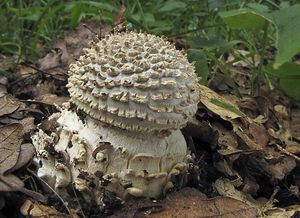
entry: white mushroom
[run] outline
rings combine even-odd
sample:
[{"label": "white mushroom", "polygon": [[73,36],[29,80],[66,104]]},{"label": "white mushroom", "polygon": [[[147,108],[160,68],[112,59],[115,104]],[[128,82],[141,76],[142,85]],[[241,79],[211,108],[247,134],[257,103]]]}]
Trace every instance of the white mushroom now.
[{"label": "white mushroom", "polygon": [[[99,42],[92,42],[90,48],[85,49],[85,54],[77,61],[70,65],[68,87],[71,98],[71,102],[75,107],[66,106],[58,113],[52,115],[49,119],[56,122],[58,127],[49,136],[41,129],[32,137],[33,143],[37,150],[37,158],[41,160],[42,165],[37,174],[44,178],[58,191],[62,191],[66,185],[73,183],[75,188],[86,193],[88,197],[99,202],[101,197],[101,187],[114,192],[124,199],[128,194],[136,196],[159,197],[167,188],[172,187],[172,178],[187,169],[188,153],[185,140],[179,129],[185,126],[188,121],[196,112],[199,99],[199,92],[197,88],[198,81],[193,65],[189,63],[184,52],[175,49],[175,47],[163,38],[148,34],[132,32],[124,32],[107,36]],[[82,111],[86,115],[81,118]],[[54,152],[60,155],[50,155]]]}]

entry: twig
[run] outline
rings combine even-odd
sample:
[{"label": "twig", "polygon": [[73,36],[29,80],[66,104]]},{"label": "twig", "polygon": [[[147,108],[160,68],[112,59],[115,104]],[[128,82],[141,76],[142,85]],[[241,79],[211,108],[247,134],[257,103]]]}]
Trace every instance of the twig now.
[{"label": "twig", "polygon": [[293,158],[300,162],[300,158],[292,153],[288,151],[282,147],[280,145],[276,144],[277,149],[278,149],[285,154],[292,157]]},{"label": "twig", "polygon": [[86,217],[83,211],[80,203],[78,199],[78,197],[75,190],[73,184],[72,186],[72,190],[76,198],[76,202],[77,202],[80,208],[79,209],[81,213],[84,218]]},{"label": "twig", "polygon": [[19,187],[21,186],[17,184],[13,181],[8,179],[4,176],[0,174],[0,181],[4,183],[15,191],[19,191],[39,201],[44,202],[45,202],[45,197],[39,193],[33,191],[25,188],[23,187]]},{"label": "twig", "polygon": [[28,169],[27,169],[29,173],[30,173],[36,177],[38,179],[52,191],[60,200],[63,204],[67,211],[68,211],[69,215],[71,215],[71,212],[66,203],[60,195],[46,182],[37,176],[32,170]]}]

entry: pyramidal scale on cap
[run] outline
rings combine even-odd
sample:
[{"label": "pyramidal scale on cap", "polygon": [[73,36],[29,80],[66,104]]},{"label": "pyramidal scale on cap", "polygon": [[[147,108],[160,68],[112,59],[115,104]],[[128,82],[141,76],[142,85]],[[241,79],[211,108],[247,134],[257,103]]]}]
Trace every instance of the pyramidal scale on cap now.
[{"label": "pyramidal scale on cap", "polygon": [[[183,51],[176,50],[174,45],[169,42],[164,38],[149,34],[125,31],[108,35],[100,41],[90,43],[90,47],[84,50],[84,54],[77,61],[70,65],[69,71],[68,88],[72,99],[61,110],[48,118],[56,123],[54,132],[45,131],[41,128],[32,137],[33,143],[37,151],[37,159],[41,161],[41,166],[38,170],[38,176],[42,178],[59,193],[65,193],[65,187],[70,184],[83,193],[87,200],[91,199],[101,204],[102,189],[114,192],[123,199],[128,195],[150,197],[157,198],[173,185],[174,177],[187,169],[187,165],[190,158],[185,140],[179,129],[185,126],[196,112],[199,99],[198,79],[193,65],[188,62],[186,55]],[[83,111],[86,116],[79,116]],[[52,156],[53,150],[58,155]]]}]

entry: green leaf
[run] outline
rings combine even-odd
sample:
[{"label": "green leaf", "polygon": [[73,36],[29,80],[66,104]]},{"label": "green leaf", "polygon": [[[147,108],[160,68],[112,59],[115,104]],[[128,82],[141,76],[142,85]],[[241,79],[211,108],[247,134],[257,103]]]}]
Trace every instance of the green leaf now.
[{"label": "green leaf", "polygon": [[277,30],[276,41],[278,51],[275,60],[274,64],[274,68],[278,68],[283,64],[291,60],[293,56],[300,52],[300,21],[300,4],[297,4],[290,7],[286,7],[271,13],[263,13],[262,10],[258,11],[258,10],[245,9],[234,10],[220,13],[220,16],[227,25],[233,29],[262,29],[267,21],[273,24]]},{"label": "green leaf", "polygon": [[42,13],[43,8],[39,7],[35,7],[21,8],[11,8],[13,7],[9,8],[9,11],[15,13],[18,17],[20,19],[28,20],[33,21],[37,21],[40,17]]},{"label": "green leaf", "polygon": [[155,22],[155,18],[153,14],[151,13],[145,13],[143,18],[145,23],[150,24]]},{"label": "green leaf", "polygon": [[259,12],[250,9],[244,8],[243,9],[233,10],[219,13],[220,16],[223,20],[230,28],[235,29],[263,29],[263,26],[264,28],[266,22],[271,21],[266,16]]},{"label": "green leaf", "polygon": [[269,8],[265,5],[264,5],[257,3],[251,3],[247,4],[247,7],[253,9],[255,11],[263,13],[268,12],[269,12]]},{"label": "green leaf", "polygon": [[234,106],[230,104],[215,98],[216,99],[211,99],[211,103],[212,103],[227,110],[236,114],[242,117],[243,117],[246,115]]},{"label": "green leaf", "polygon": [[185,8],[186,7],[186,3],[182,2],[183,1],[170,0],[168,1],[157,11],[162,12],[168,12],[176,10]]},{"label": "green leaf", "polygon": [[79,7],[84,5],[86,6],[90,6],[101,9],[106,10],[111,12],[116,10],[116,8],[112,5],[108,3],[101,2],[89,1],[72,1],[74,2],[69,2],[66,6],[66,10],[68,11],[73,10],[73,8],[78,6]]},{"label": "green leaf", "polygon": [[278,51],[275,59],[274,68],[278,68],[279,67],[286,62],[290,61],[293,56],[300,52],[300,13],[300,4],[289,7],[283,8],[270,14],[269,13],[269,18],[273,21],[276,27],[277,31],[277,45]]},{"label": "green leaf", "polygon": [[188,52],[188,60],[191,62],[195,62],[196,73],[201,77],[200,83],[202,84],[206,84],[207,79],[209,72],[209,70],[207,62],[205,53],[202,50],[198,49],[189,49]]},{"label": "green leaf", "polygon": [[227,49],[231,48],[238,43],[242,42],[237,40],[236,40],[229,42],[228,42],[223,39],[218,38],[208,39],[200,37],[189,37],[187,40],[187,41],[191,48],[197,48],[197,49],[201,48],[209,50],[216,49],[216,48],[221,49],[219,48]]},{"label": "green leaf", "polygon": [[285,63],[277,69],[274,69],[271,64],[266,68],[268,76],[272,78],[278,79],[280,85],[287,95],[293,98],[298,101],[300,101],[300,65],[295,63]]}]

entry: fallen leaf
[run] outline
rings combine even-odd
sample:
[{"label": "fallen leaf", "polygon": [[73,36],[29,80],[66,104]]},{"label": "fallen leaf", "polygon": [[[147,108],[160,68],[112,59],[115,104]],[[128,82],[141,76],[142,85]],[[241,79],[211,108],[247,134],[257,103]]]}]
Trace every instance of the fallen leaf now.
[{"label": "fallen leaf", "polygon": [[179,191],[169,194],[164,200],[158,203],[150,203],[149,201],[143,205],[139,204],[139,207],[133,206],[129,207],[118,212],[110,218],[133,217],[137,218],[148,217],[156,218],[175,217],[197,218],[206,217],[219,217],[228,218],[232,217],[251,218],[257,217],[257,213],[255,209],[240,201],[231,198],[225,197],[218,197],[210,199],[207,199],[205,195],[200,192],[196,189],[192,188],[185,188]]},{"label": "fallen leaf", "polygon": [[272,205],[267,204],[264,202],[267,202],[267,199],[260,201],[255,200],[251,195],[243,192],[236,189],[230,180],[225,178],[219,178],[221,179],[217,179],[214,184],[213,184],[215,188],[221,196],[229,197],[243,202],[250,206],[254,208],[261,214],[265,211],[272,208]]},{"label": "fallen leaf", "polygon": [[7,86],[8,82],[8,78],[4,76],[0,75],[0,85],[3,86]]},{"label": "fallen leaf", "polygon": [[48,53],[45,57],[41,58],[38,62],[39,69],[43,72],[53,77],[58,80],[63,81],[67,81],[67,73],[69,64],[83,54],[83,48],[86,48],[91,40],[97,39],[98,37],[102,37],[110,31],[110,27],[98,21],[85,21],[80,23],[78,27],[74,30],[69,30],[65,31],[64,38],[63,40],[59,40],[53,44],[54,51]]},{"label": "fallen leaf", "polygon": [[19,65],[14,76],[15,76],[15,77],[19,82],[19,80],[24,82],[25,84],[29,82],[35,78],[36,78],[38,74],[37,75],[37,70],[36,70],[31,67],[30,67],[22,64],[20,65]]},{"label": "fallen leaf", "polygon": [[[291,111],[291,133],[293,137],[300,141],[300,109],[294,108]],[[299,146],[298,145],[300,151],[300,144]]]},{"label": "fallen leaf", "polygon": [[3,94],[0,93],[0,95],[2,95],[2,97],[0,97],[0,116],[7,115],[5,114],[10,114],[17,110],[18,109],[20,105],[19,102],[14,99],[11,95],[7,94],[3,95]]},{"label": "fallen leaf", "polygon": [[259,55],[256,54],[252,56],[250,52],[245,50],[241,50],[237,49],[231,54],[229,54],[229,55],[226,62],[228,63],[231,62],[232,64],[232,66],[251,67],[252,67],[253,64],[256,68],[259,65],[260,61]]},{"label": "fallen leaf", "polygon": [[6,191],[8,192],[13,191],[17,191],[22,188],[23,188],[24,184],[18,177],[12,174],[10,174],[3,176],[4,175],[0,175],[0,191]]},{"label": "fallen leaf", "polygon": [[24,184],[22,180],[19,179],[19,178],[12,174],[2,175],[0,173],[0,192],[3,191],[9,192],[14,191],[19,191],[39,201],[44,202],[45,202],[45,197],[41,194],[28,189],[24,188]]},{"label": "fallen leaf", "polygon": [[47,206],[40,203],[36,201],[29,199],[27,199],[24,203],[20,209],[20,213],[21,212],[23,216],[34,217],[43,217],[48,218],[52,217],[59,218],[79,218],[79,217],[75,212],[74,210],[71,210],[71,214],[64,214],[58,211],[53,207]]},{"label": "fallen leaf", "polygon": [[237,137],[236,136],[232,130],[228,129],[227,129],[219,122],[214,122],[210,125],[212,125],[213,129],[217,131],[218,133],[218,144],[220,148],[221,149],[218,149],[224,156],[226,152],[228,154],[226,151],[230,150],[231,151],[239,151],[241,150],[237,149],[238,145]]},{"label": "fallen leaf", "polygon": [[2,54],[0,54],[0,70],[2,71],[6,71],[13,68],[15,65],[15,63],[14,56],[6,56]]},{"label": "fallen leaf", "polygon": [[22,125],[20,124],[11,124],[0,128],[0,154],[1,152],[0,161],[0,174],[2,174],[13,167],[17,162],[19,156],[20,148],[23,139],[22,136]]},{"label": "fallen leaf", "polygon": [[300,209],[300,205],[294,205],[284,208],[273,208],[265,212],[264,218],[297,218],[299,215],[298,216],[295,214],[299,213]]},{"label": "fallen leaf", "polygon": [[257,213],[255,209],[240,201],[231,198],[225,197],[218,197],[211,199],[204,200],[201,196],[198,191],[192,189],[188,189],[175,193],[165,200],[164,210],[155,214],[151,217],[161,218],[166,217],[187,217],[191,218],[195,217],[199,218],[203,217],[216,217],[231,218],[229,217],[252,218],[257,217]]},{"label": "fallen leaf", "polygon": [[25,136],[27,135],[31,135],[29,134],[31,133],[36,129],[36,125],[34,123],[35,118],[33,117],[27,117],[23,119],[19,122],[22,124],[23,128],[22,134]]},{"label": "fallen leaf", "polygon": [[[296,166],[296,162],[293,158],[286,156],[284,156],[280,158],[277,158],[277,160],[273,159],[271,163],[262,158],[257,158],[257,160],[261,167],[272,176],[273,179],[277,179],[281,180],[293,170]],[[275,151],[274,154],[275,156]]]},{"label": "fallen leaf", "polygon": [[230,120],[245,116],[245,114],[240,111],[237,106],[236,106],[231,102],[230,102],[213,91],[207,87],[200,85],[200,102],[204,105],[211,111],[218,115],[223,119],[226,120]]},{"label": "fallen leaf", "polygon": [[263,125],[261,124],[254,123],[250,123],[249,128],[249,132],[252,136],[254,141],[262,147],[264,147],[268,144],[269,140],[269,135],[267,131]]},{"label": "fallen leaf", "polygon": [[12,172],[20,168],[30,161],[33,157],[35,154],[35,150],[34,146],[30,143],[26,143],[21,145],[20,153],[16,164],[11,168],[7,171],[5,172],[8,173]]},{"label": "fallen leaf", "polygon": [[242,126],[239,122],[233,122],[234,127],[233,130],[236,135],[252,150],[259,150],[263,148],[263,146],[262,146],[251,139],[251,137],[247,134],[248,132],[248,130]]},{"label": "fallen leaf", "polygon": [[34,94],[35,98],[38,98],[40,96],[51,93],[54,93],[56,87],[55,86],[55,82],[53,80],[49,80],[51,81],[39,82],[36,86],[36,92]]},{"label": "fallen leaf", "polygon": [[93,39],[100,37],[100,38],[104,36],[111,30],[110,26],[98,21],[92,20],[88,21],[84,21],[80,23],[78,27],[74,30],[71,30],[65,31],[64,38],[64,42],[65,42],[68,53],[71,54],[72,58],[78,58],[82,53],[82,49],[87,47],[89,42]]},{"label": "fallen leaf", "polygon": [[45,94],[40,96],[36,98],[36,100],[49,104],[53,105],[57,105],[61,106],[61,105],[69,100],[69,97],[61,96],[56,96],[58,95],[47,93],[49,94]]}]

